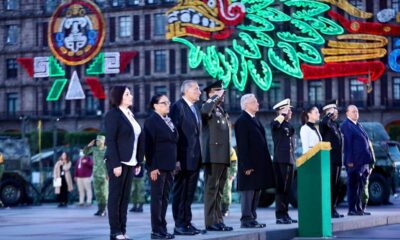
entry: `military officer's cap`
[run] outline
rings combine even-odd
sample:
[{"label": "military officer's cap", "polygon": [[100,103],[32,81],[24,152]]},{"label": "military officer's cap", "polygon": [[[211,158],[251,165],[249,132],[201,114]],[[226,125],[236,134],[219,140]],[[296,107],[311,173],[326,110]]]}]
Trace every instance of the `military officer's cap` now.
[{"label": "military officer's cap", "polygon": [[277,111],[278,111],[286,107],[293,107],[290,104],[290,99],[288,98],[286,99],[285,99],[278,103],[273,106],[273,109]]},{"label": "military officer's cap", "polygon": [[213,89],[219,90],[223,89],[223,81],[221,80],[217,80],[219,81],[216,81],[212,83],[203,89],[203,92],[204,90],[207,94],[208,93]]},{"label": "military officer's cap", "polygon": [[322,110],[324,111],[331,108],[337,108],[338,101],[336,100],[332,100],[328,102],[327,102],[325,106],[323,106]]}]

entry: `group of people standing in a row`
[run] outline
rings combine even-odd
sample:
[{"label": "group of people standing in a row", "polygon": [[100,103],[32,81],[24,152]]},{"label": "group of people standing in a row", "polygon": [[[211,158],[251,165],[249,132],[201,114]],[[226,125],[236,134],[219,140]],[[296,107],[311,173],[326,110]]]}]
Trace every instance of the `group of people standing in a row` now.
[{"label": "group of people standing in a row", "polygon": [[[208,231],[232,231],[233,228],[224,224],[221,206],[221,201],[230,163],[231,143],[230,121],[227,112],[223,109],[224,93],[222,81],[217,81],[205,88],[207,99],[199,108],[196,103],[200,98],[201,92],[196,81],[188,80],[183,82],[181,88],[182,98],[172,105],[166,95],[160,94],[151,97],[150,106],[154,111],[146,120],[142,129],[130,110],[133,98],[128,88],[124,86],[116,86],[112,88],[110,97],[113,108],[106,114],[105,120],[107,149],[105,155],[105,161],[109,179],[108,213],[110,226],[110,239],[129,239],[126,233],[127,209],[133,175],[140,170],[144,157],[151,185],[151,239],[172,239],[176,235],[194,235]],[[274,140],[273,163],[269,151],[264,128],[255,115],[259,110],[259,104],[254,94],[244,94],[240,101],[242,113],[236,122],[234,128],[236,134],[238,161],[238,189],[241,193],[241,228],[262,228],[267,225],[258,222],[256,210],[261,190],[266,189],[276,189],[276,224],[297,223],[288,214],[289,193],[294,170],[294,129],[289,122],[292,116],[290,100],[286,99],[274,106],[278,116],[271,123],[273,142]],[[342,136],[336,124],[337,112],[330,110],[322,122],[324,130],[322,136],[315,125],[319,117],[318,108],[311,108],[304,113],[305,124],[301,130],[304,153],[323,139],[332,141],[329,137],[339,137],[338,146],[331,144],[335,149],[339,148],[341,157]],[[201,166],[204,167],[205,184],[204,191],[204,208],[205,230],[199,229],[192,224],[192,215],[191,206],[195,194]],[[359,156],[353,154],[358,151],[345,149],[345,163],[349,172],[359,171]],[[168,233],[165,219],[169,196],[172,189],[172,211],[175,225],[173,234]],[[354,146],[354,141],[359,141],[357,131],[362,131],[355,118],[348,114],[351,123],[360,130],[354,129],[350,136],[344,138],[345,145]],[[363,180],[353,177],[350,185],[356,184],[357,188],[348,200],[356,199]],[[349,215],[361,215],[356,201],[349,209]],[[337,196],[333,196],[332,217],[340,217],[335,208],[335,204]],[[363,130],[364,141],[368,142],[368,138]],[[346,128],[348,124],[346,120],[342,128]],[[331,189],[337,189],[337,182]],[[325,109],[338,109],[333,106]],[[354,105],[347,109],[355,109]]]}]

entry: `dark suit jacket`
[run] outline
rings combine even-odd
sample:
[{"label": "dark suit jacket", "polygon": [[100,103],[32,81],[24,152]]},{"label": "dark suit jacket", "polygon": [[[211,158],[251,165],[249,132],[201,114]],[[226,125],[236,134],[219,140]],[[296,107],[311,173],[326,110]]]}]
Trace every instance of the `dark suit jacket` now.
[{"label": "dark suit jacket", "polygon": [[227,113],[223,110],[221,106],[218,106],[217,97],[213,96],[206,101],[203,105],[201,109],[202,118],[203,122],[203,129],[202,133],[203,141],[202,149],[203,163],[219,163],[223,164],[230,165],[230,133],[229,118]]},{"label": "dark suit jacket", "polygon": [[[109,174],[115,168],[121,166],[121,162],[129,162],[132,156],[134,143],[135,139],[135,134],[132,125],[128,119],[121,110],[117,107],[118,108],[113,108],[108,111],[105,117],[106,139],[106,145],[107,147],[105,155],[106,163],[108,170]],[[137,148],[137,156],[136,156],[138,163],[143,162],[144,152],[143,135],[145,134],[140,134],[138,141]]]},{"label": "dark suit jacket", "polygon": [[144,123],[145,145],[146,166],[149,172],[157,169],[167,171],[171,171],[175,169],[177,156],[177,152],[178,134],[176,128],[173,133],[169,127],[161,117],[160,115],[154,112]]},{"label": "dark suit jacket", "polygon": [[294,164],[294,135],[295,131],[291,124],[285,120],[281,124],[278,120],[271,121],[271,131],[274,144],[274,156],[273,161],[279,163]]},{"label": "dark suit jacket", "polygon": [[[261,124],[258,120],[254,120],[247,112],[243,111],[235,124],[235,132],[237,144],[238,156],[238,191],[258,190],[262,189],[273,188],[275,185],[272,162],[269,151],[265,135],[265,131]],[[250,176],[245,175],[245,170],[254,169],[254,171]]]},{"label": "dark suit jacket", "polygon": [[174,124],[178,130],[179,136],[177,158],[181,165],[182,170],[196,171],[200,168],[201,162],[201,119],[200,113],[196,105],[196,113],[199,120],[199,124],[197,124],[196,119],[188,104],[186,103],[184,99],[180,99],[171,106],[170,116]]},{"label": "dark suit jacket", "polygon": [[330,142],[332,148],[330,152],[330,160],[332,165],[338,166],[342,166],[342,157],[343,153],[342,152],[343,138],[338,123],[334,121],[333,122],[327,114],[326,117],[325,115],[320,123],[319,128],[322,137],[324,142],[325,141]]},{"label": "dark suit jacket", "polygon": [[[373,164],[373,157],[368,140],[369,140],[367,135],[365,131],[355,124],[350,120],[346,118],[341,125],[340,128],[344,136],[344,164],[348,170],[355,170],[360,171],[363,165],[368,164]],[[354,167],[350,169],[347,165],[350,163],[354,163]]]}]

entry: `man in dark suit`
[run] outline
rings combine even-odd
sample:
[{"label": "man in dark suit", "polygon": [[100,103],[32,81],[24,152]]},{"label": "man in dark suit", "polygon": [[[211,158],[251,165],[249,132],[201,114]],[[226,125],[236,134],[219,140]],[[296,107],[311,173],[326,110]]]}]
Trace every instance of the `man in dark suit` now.
[{"label": "man in dark suit", "polygon": [[274,165],[276,185],[275,206],[276,224],[286,224],[297,223],[297,220],[291,218],[288,213],[289,197],[294,171],[293,166],[295,162],[294,151],[294,135],[295,131],[293,127],[289,122],[292,116],[292,113],[290,103],[290,99],[286,99],[274,105],[273,109],[277,111],[277,116],[271,123],[271,131],[274,144]]},{"label": "man in dark suit", "polygon": [[174,179],[174,184],[172,193],[173,197],[172,204],[173,215],[175,222],[174,234],[178,235],[194,235],[202,232],[191,224],[192,217],[191,206],[193,201],[198,180],[202,157],[201,154],[201,116],[198,108],[195,104],[199,99],[201,93],[197,82],[191,80],[183,81],[181,88],[182,98],[172,105],[171,109],[170,116],[179,133],[179,138],[177,154],[177,165],[176,169],[177,173]]},{"label": "man in dark suit", "polygon": [[343,138],[339,126],[337,119],[338,119],[338,113],[336,100],[327,103],[322,109],[325,115],[320,123],[319,129],[322,137],[323,141],[330,142],[332,148],[330,152],[331,181],[331,214],[332,218],[340,218],[345,216],[338,213],[336,209],[336,205],[338,200],[338,196],[340,185],[340,175],[342,164],[342,145]]},{"label": "man in dark suit", "polygon": [[242,112],[235,124],[235,129],[238,154],[238,189],[241,193],[241,212],[242,210],[241,225],[242,228],[262,228],[267,225],[259,223],[256,221],[257,216],[256,209],[258,205],[261,190],[275,187],[272,163],[266,139],[264,128],[255,116],[259,109],[259,105],[257,100],[253,94],[247,94],[242,96],[241,101],[241,106]]},{"label": "man in dark suit", "polygon": [[223,217],[221,209],[221,204],[224,187],[227,176],[227,169],[230,164],[230,140],[229,117],[222,107],[221,103],[223,102],[224,98],[223,82],[219,80],[206,87],[204,90],[207,93],[208,99],[203,105],[201,109],[203,124],[203,139],[202,152],[204,167],[205,182],[204,199],[204,205],[205,225],[207,230],[212,231],[230,231],[234,229],[225,225],[223,221]]},{"label": "man in dark suit", "polygon": [[370,166],[374,161],[370,142],[366,132],[358,122],[359,117],[358,108],[354,105],[348,105],[346,112],[347,119],[341,124],[340,128],[344,136],[344,162],[347,172],[348,177],[347,182],[347,193],[349,209],[348,215],[352,216],[355,215],[370,215],[370,213],[364,211],[361,202],[361,193],[365,186],[368,177],[371,171]]}]

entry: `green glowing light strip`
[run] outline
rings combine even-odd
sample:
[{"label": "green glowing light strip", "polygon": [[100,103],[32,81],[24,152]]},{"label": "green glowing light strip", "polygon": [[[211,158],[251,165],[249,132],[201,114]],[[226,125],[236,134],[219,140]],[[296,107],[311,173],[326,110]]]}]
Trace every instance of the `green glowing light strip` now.
[{"label": "green glowing light strip", "polygon": [[58,101],[65,86],[67,82],[67,79],[56,79],[53,84],[52,87],[47,96],[46,101]]}]

